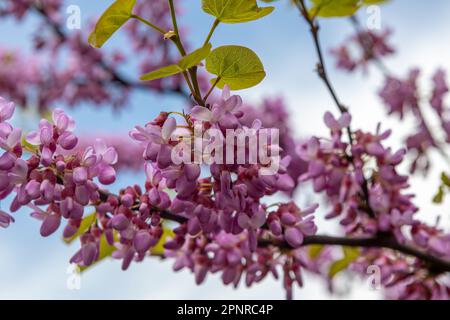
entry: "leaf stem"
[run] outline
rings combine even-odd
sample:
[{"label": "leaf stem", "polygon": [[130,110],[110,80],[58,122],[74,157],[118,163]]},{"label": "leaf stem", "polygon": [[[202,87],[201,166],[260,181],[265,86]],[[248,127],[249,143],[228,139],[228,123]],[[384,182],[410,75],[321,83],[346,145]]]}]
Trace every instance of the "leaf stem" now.
[{"label": "leaf stem", "polygon": [[145,24],[149,26],[154,29],[160,33],[164,35],[166,34],[166,31],[145,19],[137,15],[132,14],[131,17],[132,18],[136,19]]},{"label": "leaf stem", "polygon": [[[372,248],[383,248],[390,249],[408,256],[414,257],[420,260],[424,268],[428,268],[431,272],[443,273],[450,272],[450,261],[434,255],[430,253],[417,248],[408,244],[399,243],[393,235],[389,234],[379,234],[378,236],[363,238],[337,237],[322,235],[305,236],[302,246],[317,245],[345,246],[351,247]],[[266,247],[270,246],[277,247],[283,250],[296,250],[285,241],[280,241],[272,239],[258,239],[258,247]],[[155,207],[160,213],[161,217],[166,220],[176,222],[182,224],[187,223],[188,219],[179,215],[173,213],[167,210],[162,210]],[[106,191],[100,190],[100,200],[105,201],[112,194]]]},{"label": "leaf stem", "polygon": [[203,99],[204,99],[205,103],[206,102],[208,98],[221,79],[220,75],[219,77],[217,77],[215,81]]},{"label": "leaf stem", "polygon": [[176,36],[170,39],[174,42],[182,56],[186,56],[186,51],[183,45],[180,37],[179,32],[176,16],[176,13],[174,5],[173,0],[168,0],[169,5],[170,9],[171,17],[175,35]]},{"label": "leaf stem", "polygon": [[[315,47],[318,58],[317,68],[317,72],[322,81],[323,81],[336,105],[341,114],[347,113],[350,111],[340,101],[328,75],[323,54],[319,36],[319,26],[314,17],[311,17],[305,4],[305,0],[296,0],[295,4],[299,10],[304,19],[308,23]],[[362,194],[367,206],[367,214],[374,218],[375,214],[369,203],[369,192],[368,183],[365,177],[363,177],[362,190]],[[350,146],[353,146],[353,132],[351,127],[349,124],[346,128]],[[349,157],[350,161],[354,164],[353,156],[350,153]]]},{"label": "leaf stem", "polygon": [[189,78],[189,76],[187,72],[185,71],[183,71],[183,75],[188,86],[192,94],[196,100],[197,100],[194,88],[193,87]]},{"label": "leaf stem", "polygon": [[168,0],[171,14],[172,20],[173,25],[175,34],[178,36],[179,36],[179,32],[177,23],[175,10],[173,2],[173,0]]},{"label": "leaf stem", "polygon": [[[174,30],[175,36],[170,39],[173,41],[176,46],[178,50],[182,56],[186,56],[186,51],[182,43],[180,35],[179,36],[179,31],[176,17],[176,13],[174,5],[173,0],[168,0],[169,5],[171,14],[172,22]],[[197,77],[197,67],[193,67],[188,70],[192,83],[188,82],[191,92],[194,98],[200,106],[205,104],[201,97],[201,93]],[[187,82],[189,77],[186,73],[185,78]]]},{"label": "leaf stem", "polygon": [[209,42],[215,30],[220,23],[220,22],[217,18],[214,22],[204,43],[203,46],[206,46]]}]

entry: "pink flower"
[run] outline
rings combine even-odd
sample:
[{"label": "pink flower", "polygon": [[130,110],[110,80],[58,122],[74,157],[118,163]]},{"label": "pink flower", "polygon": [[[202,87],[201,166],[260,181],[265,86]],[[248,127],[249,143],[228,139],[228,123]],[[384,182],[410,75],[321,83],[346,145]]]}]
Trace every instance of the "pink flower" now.
[{"label": "pink flower", "polygon": [[14,218],[12,216],[1,210],[0,211],[0,227],[5,228],[7,228],[10,224],[14,222]]},{"label": "pink flower", "polygon": [[15,106],[14,102],[10,102],[1,97],[0,98],[0,123],[2,123],[6,121],[7,120],[11,119],[15,110]]},{"label": "pink flower", "polygon": [[103,140],[97,139],[94,145],[87,148],[86,149],[83,156],[83,161],[84,169],[81,168],[77,170],[76,174],[78,179],[82,180],[86,180],[87,175],[91,178],[97,176],[100,182],[106,185],[111,184],[115,181],[116,175],[115,170],[113,166],[117,163],[118,159],[118,155],[116,151],[113,147],[108,147]]},{"label": "pink flower", "polygon": [[212,105],[211,109],[204,107],[200,106],[196,106],[192,109],[191,113],[191,117],[197,120],[203,121],[212,124],[218,124],[221,128],[228,129],[234,129],[238,127],[239,123],[239,118],[243,116],[243,112],[239,110],[242,104],[242,100],[238,95],[230,96],[230,91],[228,85],[223,88],[221,99]]}]

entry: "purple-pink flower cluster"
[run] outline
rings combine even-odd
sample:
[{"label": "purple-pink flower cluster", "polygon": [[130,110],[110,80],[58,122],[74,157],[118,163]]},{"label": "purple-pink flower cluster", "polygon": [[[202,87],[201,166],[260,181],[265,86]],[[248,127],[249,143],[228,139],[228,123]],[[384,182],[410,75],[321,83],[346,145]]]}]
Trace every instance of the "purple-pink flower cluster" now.
[{"label": "purple-pink flower cluster", "polygon": [[407,150],[415,156],[411,166],[411,171],[421,170],[426,172],[430,166],[429,154],[432,149],[437,150],[442,153],[446,151],[442,150],[444,144],[450,141],[450,120],[449,109],[445,104],[445,100],[448,90],[445,71],[438,69],[432,77],[432,91],[431,96],[428,100],[430,109],[433,110],[439,124],[440,130],[446,138],[445,142],[439,140],[435,128],[431,128],[428,118],[425,115],[428,109],[423,105],[423,96],[420,91],[418,84],[420,73],[420,69],[412,69],[405,80],[392,76],[387,76],[384,85],[379,94],[383,102],[386,106],[390,114],[398,115],[402,119],[407,115],[413,117],[416,123],[414,132],[409,135],[406,139]]},{"label": "purple-pink flower cluster", "polygon": [[[46,1],[45,5],[33,0],[4,0],[0,5],[0,16],[21,21],[27,18],[29,13],[36,13],[43,20],[33,37],[33,55],[24,55],[9,48],[0,48],[0,94],[6,98],[13,100],[21,107],[33,107],[43,111],[50,109],[52,105],[63,103],[72,107],[86,102],[101,106],[106,105],[116,108],[126,106],[131,93],[142,88],[149,88],[162,93],[170,92],[183,95],[183,87],[181,77],[173,77],[167,81],[158,81],[145,84],[122,74],[121,68],[129,62],[129,53],[116,48],[110,54],[94,49],[87,44],[85,33],[75,31],[66,32],[65,27],[66,19],[65,6],[61,0]],[[145,29],[134,20],[126,25],[128,40],[136,51],[133,57],[133,62],[139,60],[139,73],[144,73],[172,63],[176,58],[162,37]],[[167,1],[159,0],[157,1],[138,1],[135,7],[136,13],[168,30],[171,22]],[[153,58],[146,59],[149,53]]]},{"label": "purple-pink flower cluster", "polygon": [[340,46],[331,50],[331,54],[336,58],[336,66],[341,69],[351,72],[355,71],[357,69],[361,68],[366,71],[369,63],[375,61],[377,61],[387,56],[389,56],[395,53],[394,48],[388,43],[388,39],[392,33],[391,30],[385,30],[381,32],[377,32],[370,30],[365,30],[357,33],[348,39]]},{"label": "purple-pink flower cluster", "polygon": [[375,235],[381,232],[392,232],[401,243],[405,240],[401,230],[405,226],[412,226],[415,222],[413,216],[417,209],[411,200],[412,196],[404,191],[409,187],[408,178],[398,173],[397,167],[402,161],[405,154],[404,150],[395,151],[383,145],[383,141],[389,137],[390,131],[381,131],[379,125],[375,134],[358,131],[354,133],[352,145],[345,141],[344,131],[350,123],[350,116],[345,114],[337,120],[329,112],[325,116],[325,122],[329,128],[332,136],[331,140],[323,140],[313,137],[299,148],[299,154],[309,163],[308,172],[301,177],[301,181],[312,181],[315,192],[321,192],[325,193],[330,204],[331,210],[327,215],[328,218],[340,217],[340,222],[345,228],[348,234],[356,236],[367,235]]}]

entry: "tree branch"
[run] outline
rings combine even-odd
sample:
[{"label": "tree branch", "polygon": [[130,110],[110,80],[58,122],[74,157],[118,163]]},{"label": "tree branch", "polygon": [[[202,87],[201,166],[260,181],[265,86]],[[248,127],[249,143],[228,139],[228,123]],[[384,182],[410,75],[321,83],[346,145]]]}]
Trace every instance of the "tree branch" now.
[{"label": "tree branch", "polygon": [[[428,253],[411,246],[399,243],[392,234],[382,234],[371,238],[344,238],[324,236],[317,236],[305,237],[303,245],[319,244],[324,245],[339,245],[356,247],[383,248],[391,249],[409,256],[415,257],[421,260],[428,265],[430,271],[439,272],[450,272],[450,261],[446,261]],[[319,34],[319,25],[315,22],[314,18],[310,17],[308,10],[303,0],[295,0],[295,3],[310,28],[319,61],[317,68],[319,76],[325,84],[337,107],[341,113],[348,112],[348,110],[340,101],[328,76],[320,43]],[[369,204],[369,193],[367,180],[364,178],[362,187],[367,207],[367,213],[374,218],[375,214]],[[285,242],[278,242],[277,246],[288,249],[289,245]],[[351,127],[349,126],[347,130],[351,144],[353,140]]]},{"label": "tree branch", "polygon": [[[390,249],[395,251],[421,260],[427,266],[430,271],[438,273],[450,272],[450,261],[445,260],[406,244],[401,244],[391,235],[381,235],[376,237],[362,238],[337,237],[321,235],[315,235],[313,236],[308,236],[304,238],[303,246],[314,245],[334,245],[365,248],[381,248]],[[275,246],[284,249],[292,249],[287,242],[283,241],[279,242],[273,242],[264,240],[259,242],[261,246]]]},{"label": "tree branch", "polygon": [[[375,62],[375,65],[382,74],[386,77],[392,77],[392,73],[379,57],[376,56],[373,51],[374,45],[372,38],[365,33],[361,24],[356,15],[350,17],[351,23],[354,28],[357,35],[364,51],[364,54]],[[450,156],[446,152],[444,148],[444,143],[435,137],[433,130],[429,129],[432,127],[428,123],[423,113],[421,106],[418,104],[414,109],[414,111],[421,123],[420,123],[426,131],[432,142],[432,147],[434,147],[446,162],[450,165]],[[442,121],[441,117],[438,118]]]},{"label": "tree branch", "polygon": [[[447,261],[420,250],[414,247],[404,244],[400,244],[393,235],[387,234],[381,234],[375,237],[365,238],[335,237],[322,235],[306,236],[304,239],[302,246],[317,245],[347,246],[352,247],[379,248],[387,248],[419,259],[428,265],[430,271],[433,271],[439,273],[450,272],[450,261]],[[274,246],[286,250],[295,250],[285,241],[262,239],[258,241],[260,247]],[[168,210],[160,210],[156,208],[159,212],[160,216],[165,220],[180,223],[180,224],[187,223],[188,219],[173,213]],[[104,190],[100,190],[100,197],[102,201],[106,201],[109,196],[114,196],[120,201],[119,197]]]},{"label": "tree branch", "polygon": [[[341,103],[333,86],[329,78],[325,64],[324,56],[323,55],[319,37],[319,25],[315,21],[310,15],[306,6],[303,0],[296,0],[295,3],[301,14],[309,25],[310,29],[312,35],[318,58],[317,71],[319,76],[323,81],[326,86],[336,105],[341,114],[348,112],[348,109]],[[363,177],[362,191],[364,200],[366,203],[366,211],[371,217],[375,217],[375,214],[369,204],[369,194],[368,183],[365,177]],[[353,145],[353,132],[350,125],[346,128],[350,145]],[[354,167],[353,159],[353,155],[348,155],[350,160]]]},{"label": "tree branch", "polygon": [[[131,81],[127,79],[122,75],[117,72],[103,60],[99,60],[99,66],[111,75],[112,81],[122,86],[129,88],[141,89],[148,90],[153,90],[159,93],[171,93],[179,95],[186,99],[190,102],[192,102],[191,98],[189,93],[184,90],[180,85],[173,87],[166,87],[161,90],[152,88],[148,86],[141,82],[137,82]],[[59,24],[51,19],[47,14],[43,6],[41,6],[37,3],[33,3],[32,7],[44,20],[46,24],[50,26],[53,31],[61,41],[65,42],[68,38],[66,34]],[[90,48],[87,45],[83,48],[88,49]]]},{"label": "tree branch", "polygon": [[[450,262],[408,245],[401,244],[391,235],[381,235],[369,238],[358,238],[336,237],[321,235],[305,236],[302,246],[315,245],[332,245],[371,248],[384,248],[393,250],[406,255],[420,259],[424,263],[428,265],[430,270],[437,272],[450,272]],[[303,0],[298,0],[295,2],[310,25],[319,61],[317,71],[324,82],[333,99],[341,113],[348,112],[347,108],[341,103],[331,83],[327,74],[318,34],[319,27],[309,16]],[[56,34],[63,40],[68,39],[60,26],[52,21],[41,7],[35,5],[36,10],[46,21],[53,29]],[[113,76],[115,81],[125,86],[144,88],[145,86],[132,83],[128,81],[118,74],[102,60],[101,66]],[[274,246],[286,250],[295,250],[288,243],[284,241],[262,239],[258,241],[260,247]],[[176,222],[182,224],[187,222],[188,220],[167,210],[159,210],[161,217],[166,220]],[[101,189],[100,194],[100,199],[105,202],[109,196],[119,197]],[[348,128],[350,142],[352,142],[352,130]],[[182,91],[177,89],[172,91],[187,96]]]}]

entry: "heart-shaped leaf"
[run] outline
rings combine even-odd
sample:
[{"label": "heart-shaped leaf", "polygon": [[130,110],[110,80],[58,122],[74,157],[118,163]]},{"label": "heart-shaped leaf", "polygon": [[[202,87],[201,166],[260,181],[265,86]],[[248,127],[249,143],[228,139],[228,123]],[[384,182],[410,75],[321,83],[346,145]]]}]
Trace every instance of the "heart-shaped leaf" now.
[{"label": "heart-shaped leaf", "polygon": [[163,67],[159,69],[143,75],[140,79],[144,81],[150,81],[162,78],[181,73],[199,64],[208,56],[211,51],[211,44],[208,44],[203,47],[192,52],[184,57],[176,64],[171,65]]},{"label": "heart-shaped leaf", "polygon": [[[229,85],[230,89],[235,90],[239,90],[248,88],[257,85],[264,79],[266,74],[262,63],[256,54],[251,50],[245,47],[239,46],[222,46],[212,51],[206,60],[206,69],[211,73],[219,77],[218,87],[222,89],[224,85]],[[211,83],[215,83],[217,78],[211,80]]]},{"label": "heart-shaped leaf", "polygon": [[132,11],[135,5],[136,0],[116,0],[103,14],[98,21],[94,29],[90,35],[88,40],[90,44],[94,47],[98,48],[102,47],[105,42],[119,29],[130,19],[132,15]]},{"label": "heart-shaped leaf", "polygon": [[202,0],[202,7],[205,12],[215,17],[222,23],[242,23],[259,19],[271,13],[274,9],[274,7],[258,7],[256,0]]}]

